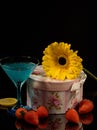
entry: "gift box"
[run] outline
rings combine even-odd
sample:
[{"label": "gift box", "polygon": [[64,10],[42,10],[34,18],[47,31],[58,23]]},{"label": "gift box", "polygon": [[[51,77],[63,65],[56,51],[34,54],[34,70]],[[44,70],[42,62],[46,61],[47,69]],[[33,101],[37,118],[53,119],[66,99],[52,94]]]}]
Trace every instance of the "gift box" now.
[{"label": "gift box", "polygon": [[83,98],[83,89],[84,83],[86,79],[86,74],[82,71],[80,75],[77,79],[69,80],[64,80],[64,81],[53,79],[49,77],[46,77],[46,76],[42,67],[42,65],[38,65],[40,66],[37,66],[33,74],[32,73],[27,81],[27,104],[28,106],[34,108],[32,109],[37,109],[40,105],[44,105],[48,110],[49,114],[62,114],[66,112],[69,108],[74,108]]}]

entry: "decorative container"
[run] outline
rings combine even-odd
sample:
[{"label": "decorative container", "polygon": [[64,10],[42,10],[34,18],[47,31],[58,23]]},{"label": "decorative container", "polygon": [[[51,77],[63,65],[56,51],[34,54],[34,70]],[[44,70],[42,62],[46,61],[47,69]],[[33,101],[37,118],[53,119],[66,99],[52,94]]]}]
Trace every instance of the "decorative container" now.
[{"label": "decorative container", "polygon": [[71,80],[63,80],[65,81],[60,80],[56,80],[45,76],[45,74],[43,70],[42,65],[39,65],[35,70],[33,74],[32,73],[27,81],[27,105],[33,108],[33,109],[37,109],[40,105],[44,105],[48,110],[49,114],[62,114],[66,112],[69,108],[74,108],[83,98],[83,86],[87,76],[86,75],[83,71],[82,71],[80,75],[77,79]]}]

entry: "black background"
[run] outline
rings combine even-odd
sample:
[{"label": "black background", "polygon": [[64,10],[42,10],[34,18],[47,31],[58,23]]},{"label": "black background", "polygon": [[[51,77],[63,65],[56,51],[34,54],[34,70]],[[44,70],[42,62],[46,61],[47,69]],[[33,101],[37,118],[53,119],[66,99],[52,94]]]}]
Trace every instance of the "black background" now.
[{"label": "black background", "polygon": [[[70,2],[70,3],[58,1],[54,2],[42,1],[35,1],[37,2],[27,3],[5,3],[1,4],[2,6],[0,20],[1,24],[0,25],[0,35],[0,58],[5,56],[14,55],[30,55],[39,59],[41,65],[41,59],[43,55],[43,51],[45,47],[51,43],[56,41],[58,42],[62,42],[60,41],[71,43],[71,47],[74,51],[78,49],[78,53],[83,59],[83,63],[84,67],[91,71],[93,74],[97,75],[97,65],[96,61],[97,57],[96,42],[97,44],[96,37],[96,11],[95,2],[94,4],[90,3],[77,3],[75,4]],[[1,93],[0,97],[7,96],[14,96],[14,93],[9,92],[14,90],[13,85],[3,72],[1,69],[0,74],[0,89]],[[93,79],[88,76],[87,80],[86,80],[84,89],[87,91],[90,90],[94,91],[97,90],[97,82]]]},{"label": "black background", "polygon": [[[96,4],[91,2],[92,3],[79,3],[81,2],[76,3],[69,1],[64,2],[60,0],[60,1],[53,2],[47,1],[37,1],[31,2],[33,1],[27,3],[26,1],[21,3],[19,2],[8,2],[1,3],[0,20],[0,58],[5,56],[20,55],[30,55],[39,59],[41,65],[41,60],[43,55],[43,51],[45,47],[51,43],[56,41],[58,42],[62,42],[60,41],[71,43],[71,48],[74,50],[78,50],[78,54],[83,58],[83,63],[84,67],[91,71],[91,72],[97,76],[97,51],[96,47],[97,43],[96,36],[96,16],[97,18],[96,9]],[[13,84],[0,67],[0,98],[7,97],[16,97],[16,88],[12,86],[14,85]],[[85,88],[84,89],[83,93],[85,97],[89,97],[91,100],[93,96],[93,93],[97,92],[97,82],[88,75],[87,74],[87,78],[83,88]],[[23,97],[22,95],[22,100],[26,101],[26,83],[22,89]],[[94,100],[95,104],[96,104],[97,104],[97,94]],[[5,126],[5,116],[4,118],[4,128],[8,126]],[[90,128],[86,126],[86,129]],[[96,117],[95,115],[95,120],[97,120]],[[95,106],[95,111],[96,109],[96,105]],[[92,130],[92,125],[91,128]]]}]

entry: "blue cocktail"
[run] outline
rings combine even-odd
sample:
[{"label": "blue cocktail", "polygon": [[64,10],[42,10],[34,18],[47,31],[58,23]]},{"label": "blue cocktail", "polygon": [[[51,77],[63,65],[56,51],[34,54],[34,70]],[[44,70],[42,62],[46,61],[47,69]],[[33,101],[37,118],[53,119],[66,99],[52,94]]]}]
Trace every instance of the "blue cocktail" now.
[{"label": "blue cocktail", "polygon": [[40,62],[36,59],[29,56],[22,56],[20,57],[9,57],[3,58],[0,60],[2,69],[3,69],[10,79],[11,79],[15,86],[17,90],[17,98],[18,102],[15,108],[15,109],[21,106],[22,106],[21,93],[21,89],[23,85],[26,81],[31,73],[33,72],[35,68],[39,63]]}]

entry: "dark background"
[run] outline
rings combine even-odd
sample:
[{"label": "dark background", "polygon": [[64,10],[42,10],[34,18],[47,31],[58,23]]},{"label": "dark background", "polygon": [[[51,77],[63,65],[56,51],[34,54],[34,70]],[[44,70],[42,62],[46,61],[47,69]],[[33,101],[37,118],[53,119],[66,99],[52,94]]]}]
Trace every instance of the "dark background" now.
[{"label": "dark background", "polygon": [[[95,4],[84,3],[75,4],[70,3],[56,2],[55,3],[49,2],[36,1],[35,3],[28,4],[24,3],[20,4],[21,3],[14,3],[16,4],[10,3],[11,4],[6,3],[2,4],[0,26],[0,33],[0,58],[5,56],[14,55],[30,55],[39,59],[41,64],[42,53],[45,47],[51,43],[56,41],[58,42],[62,42],[60,41],[71,43],[71,48],[74,50],[78,50],[78,54],[83,58],[83,63],[84,67],[88,69],[97,76],[97,54],[96,43],[97,45],[96,36],[96,9]],[[6,76],[2,70],[0,70],[0,97],[11,96],[15,96],[14,91],[15,93],[15,88],[14,88],[12,83],[11,82]],[[85,84],[84,90],[88,92],[88,90],[92,90],[93,91],[97,90],[97,82],[93,79],[88,76],[86,81]]]}]

